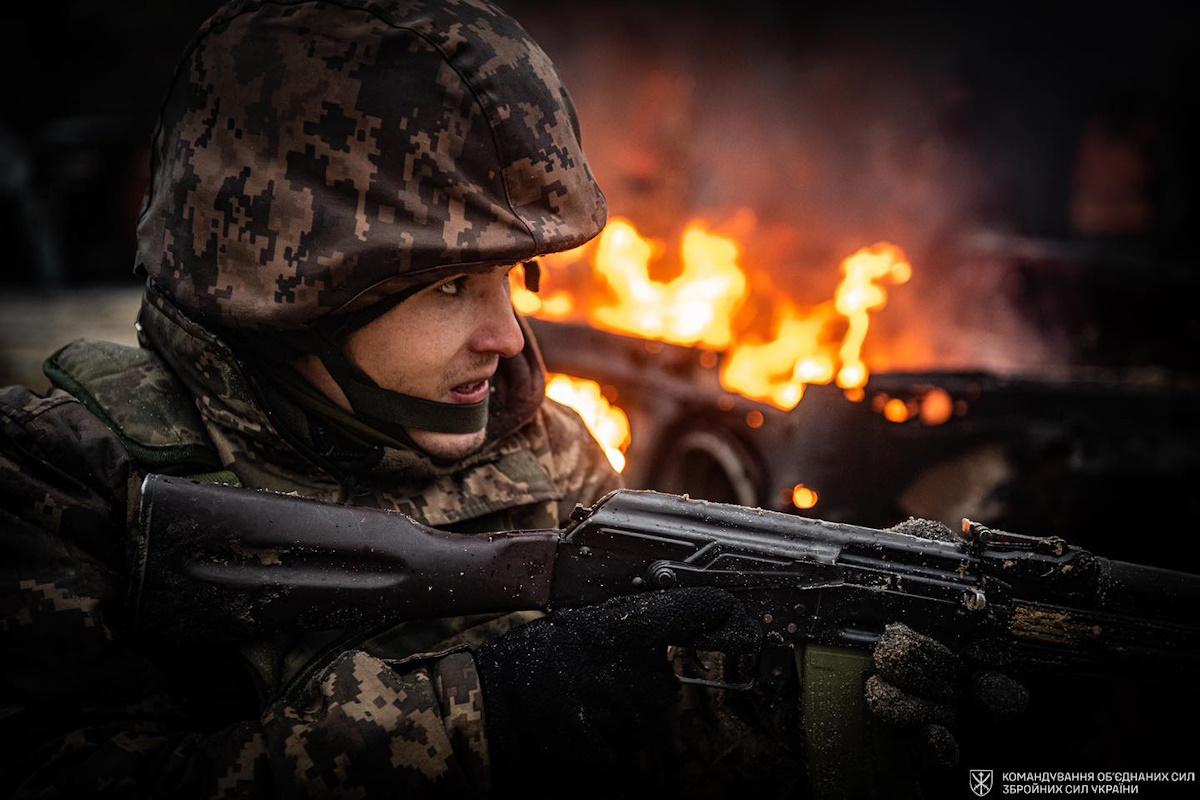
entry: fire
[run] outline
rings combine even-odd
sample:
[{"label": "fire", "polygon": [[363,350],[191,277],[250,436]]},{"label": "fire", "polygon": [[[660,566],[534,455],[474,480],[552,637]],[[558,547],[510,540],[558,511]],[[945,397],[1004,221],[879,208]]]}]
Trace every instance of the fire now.
[{"label": "fire", "polygon": [[[574,309],[574,303],[569,293],[562,290],[547,293],[544,298],[526,288],[524,284],[524,267],[519,265],[510,274],[510,285],[513,304],[517,311],[526,316],[534,316],[554,320],[564,320],[571,316]],[[544,256],[538,263],[543,273],[548,270],[550,259]],[[567,252],[573,254],[581,248]]]},{"label": "fire", "polygon": [[567,253],[541,259],[544,286],[549,273],[575,275],[568,283],[580,284],[576,268],[587,258],[591,262],[580,291],[544,290],[542,297],[526,291],[514,269],[512,298],[519,312],[553,320],[578,319],[594,326],[627,335],[725,352],[719,378],[724,389],[789,411],[801,401],[806,385],[835,383],[850,399],[860,401],[870,372],[862,356],[872,314],[887,306],[888,286],[902,285],[912,277],[912,268],[902,249],[885,241],[859,250],[841,262],[841,278],[830,300],[803,309],[791,301],[775,299],[770,337],[752,334],[737,316],[750,294],[750,282],[741,263],[741,249],[735,239],[715,233],[698,220],[685,228],[680,245],[681,270],[667,282],[650,277],[650,264],[664,252],[663,244],[642,236],[629,220],[614,217],[595,242]]},{"label": "fire", "polygon": [[640,235],[628,220],[614,218],[601,234],[593,262],[595,272],[606,282],[615,298],[615,302],[592,309],[590,321],[605,329],[683,345],[701,345],[717,349],[728,347],[733,339],[732,318],[747,297],[747,279],[738,264],[739,248],[733,240],[710,233],[696,222],[688,226],[682,237],[683,272],[669,282],[656,281],[649,277],[649,263],[662,248]]},{"label": "fire", "polygon": [[[777,309],[774,336],[768,341],[748,341],[735,346],[728,355],[721,377],[724,387],[788,411],[800,402],[806,385],[835,383],[854,397],[862,397],[853,391],[864,386],[870,373],[860,354],[870,325],[870,313],[883,309],[888,297],[884,283],[903,284],[911,278],[911,267],[901,249],[886,242],[858,250],[841,263],[842,278],[835,291],[834,299],[802,312],[786,301]],[[833,345],[834,332],[840,324],[844,328],[840,343]]]},{"label": "fire", "polygon": [[837,312],[848,320],[848,328],[839,351],[842,365],[837,374],[837,385],[844,389],[858,388],[866,384],[867,368],[861,360],[861,351],[869,326],[869,313],[884,308],[887,300],[887,290],[877,281],[888,280],[897,285],[905,283],[911,278],[911,267],[901,249],[887,243],[879,243],[871,247],[861,249],[841,263],[843,278],[835,293],[835,305]]},{"label": "fire", "polygon": [[577,378],[564,374],[548,373],[547,378],[546,395],[556,401],[572,408],[578,413],[593,436],[602,447],[613,468],[619,473],[626,466],[624,452],[631,440],[629,420],[624,411],[609,402],[602,394],[600,385],[594,381]]},{"label": "fire", "polygon": [[834,318],[827,304],[806,315],[800,313],[789,303],[779,309],[774,337],[766,342],[749,341],[738,345],[728,355],[721,374],[721,382],[725,388],[755,399],[766,401],[779,408],[789,410],[799,403],[803,395],[804,385],[812,383],[829,383],[834,377],[834,357],[822,346],[821,333]]}]

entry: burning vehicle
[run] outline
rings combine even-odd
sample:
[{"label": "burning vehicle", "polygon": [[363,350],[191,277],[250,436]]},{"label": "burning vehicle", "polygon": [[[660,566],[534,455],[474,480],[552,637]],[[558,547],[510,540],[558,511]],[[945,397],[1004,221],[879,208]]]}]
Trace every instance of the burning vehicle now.
[{"label": "burning vehicle", "polygon": [[[902,292],[914,273],[901,248],[880,242],[843,259],[833,298],[800,311],[789,298],[769,295],[756,312],[769,320],[765,337],[744,322],[752,282],[739,263],[739,243],[695,225],[687,229],[679,251],[685,265],[669,280],[650,279],[647,266],[656,248],[627,220],[617,219],[593,245],[543,261],[541,294],[528,292],[520,270],[512,274],[514,302],[532,317],[552,376],[547,394],[579,411],[628,484],[715,500],[884,526],[909,515],[955,522],[964,517],[987,519],[1017,530],[1048,524],[1109,551],[1137,552],[1126,526],[1157,518],[1154,508],[1177,509],[1200,473],[1194,416],[1197,388],[1186,380],[1120,379],[1112,371],[1049,369],[1022,374],[931,368],[872,371],[864,354],[873,318],[885,316],[889,293]],[[903,365],[909,357],[884,345],[878,362]],[[919,337],[909,334],[900,347],[921,348]],[[1107,494],[1114,502],[1097,505],[1094,499]]]}]

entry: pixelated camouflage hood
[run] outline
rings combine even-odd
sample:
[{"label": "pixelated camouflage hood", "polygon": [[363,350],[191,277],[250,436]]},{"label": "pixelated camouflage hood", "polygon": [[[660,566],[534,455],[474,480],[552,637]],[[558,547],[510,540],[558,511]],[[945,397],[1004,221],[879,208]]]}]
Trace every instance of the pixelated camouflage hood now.
[{"label": "pixelated camouflage hood", "polygon": [[490,265],[516,262],[583,244],[604,226],[607,206],[584,157],[574,107],[549,58],[511,17],[482,0],[305,2],[238,0],[223,7],[200,30],[181,62],[162,110],[153,145],[150,194],[138,228],[138,265],[179,308],[206,324],[230,328],[291,329],[307,327],[325,316],[363,307],[412,285]]}]

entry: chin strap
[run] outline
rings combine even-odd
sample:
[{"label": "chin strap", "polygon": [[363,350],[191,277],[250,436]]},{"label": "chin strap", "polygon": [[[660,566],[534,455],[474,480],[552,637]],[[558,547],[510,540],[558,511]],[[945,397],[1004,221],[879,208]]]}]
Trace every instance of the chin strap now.
[{"label": "chin strap", "polygon": [[339,342],[332,341],[319,333],[310,342],[312,351],[322,362],[335,382],[346,396],[355,415],[382,432],[406,442],[411,441],[406,432],[407,428],[444,433],[472,433],[485,429],[488,417],[488,399],[470,404],[443,403],[383,389],[346,357]]},{"label": "chin strap", "polygon": [[385,314],[407,299],[431,284],[411,286],[359,312],[325,319],[310,331],[299,334],[306,349],[319,359],[347,398],[355,415],[380,431],[407,443],[413,443],[406,429],[455,434],[479,432],[485,428],[488,417],[488,399],[470,404],[444,403],[384,389],[345,355],[344,344],[347,335]]}]

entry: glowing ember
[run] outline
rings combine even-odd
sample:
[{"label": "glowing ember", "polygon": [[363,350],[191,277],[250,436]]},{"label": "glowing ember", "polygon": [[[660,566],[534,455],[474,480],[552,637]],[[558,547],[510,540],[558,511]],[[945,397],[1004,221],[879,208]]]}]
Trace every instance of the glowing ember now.
[{"label": "glowing ember", "polygon": [[792,489],[791,499],[794,506],[800,509],[811,509],[816,505],[819,499],[819,495],[817,491],[802,484],[798,484]]},{"label": "glowing ember", "polygon": [[563,374],[549,373],[547,377],[546,396],[575,410],[581,417],[593,436],[602,447],[614,469],[620,473],[625,465],[624,451],[629,445],[631,438],[628,417],[620,408],[611,404],[602,394],[599,384],[594,381],[577,378]]},{"label": "glowing ember", "polygon": [[892,398],[887,401],[883,408],[883,414],[886,419],[894,423],[902,423],[908,420],[910,415],[907,405],[904,401],[898,398]]},{"label": "glowing ember", "polygon": [[930,426],[943,424],[953,416],[955,410],[952,398],[944,389],[934,388],[923,396],[920,405],[920,418],[923,423]]}]

